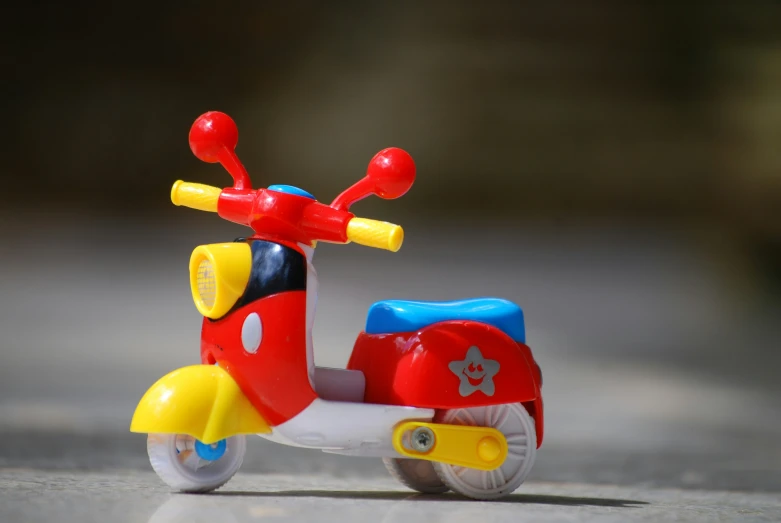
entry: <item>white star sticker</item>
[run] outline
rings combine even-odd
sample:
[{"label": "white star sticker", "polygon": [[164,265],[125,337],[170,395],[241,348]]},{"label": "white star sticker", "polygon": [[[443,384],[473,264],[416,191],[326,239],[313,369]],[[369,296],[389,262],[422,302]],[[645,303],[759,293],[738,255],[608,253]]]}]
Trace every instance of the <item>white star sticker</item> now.
[{"label": "white star sticker", "polygon": [[493,395],[495,391],[495,387],[493,377],[500,371],[500,365],[498,361],[485,359],[477,346],[473,346],[468,349],[465,359],[461,361],[453,361],[448,364],[448,368],[457,376],[460,378],[459,394],[464,397],[468,396],[478,390],[489,396]]}]

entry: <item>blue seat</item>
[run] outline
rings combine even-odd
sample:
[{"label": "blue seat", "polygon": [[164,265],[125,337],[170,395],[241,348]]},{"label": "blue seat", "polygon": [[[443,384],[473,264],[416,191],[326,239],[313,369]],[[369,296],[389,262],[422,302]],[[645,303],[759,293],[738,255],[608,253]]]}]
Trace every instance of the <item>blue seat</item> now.
[{"label": "blue seat", "polygon": [[369,334],[377,334],[414,331],[431,324],[443,321],[456,320],[470,320],[485,323],[500,329],[517,342],[525,343],[525,329],[523,313],[518,305],[503,299],[487,297],[444,302],[392,300],[380,301],[373,304],[368,311],[365,332]]}]

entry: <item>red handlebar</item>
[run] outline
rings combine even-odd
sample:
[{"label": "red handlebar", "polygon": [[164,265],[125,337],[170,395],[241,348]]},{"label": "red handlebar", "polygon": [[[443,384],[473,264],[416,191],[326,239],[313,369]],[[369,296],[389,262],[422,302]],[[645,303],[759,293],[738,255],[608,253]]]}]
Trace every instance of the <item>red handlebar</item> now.
[{"label": "red handlebar", "polygon": [[234,121],[226,114],[216,111],[210,111],[198,117],[192,126],[189,135],[190,148],[197,158],[209,163],[221,163],[234,179],[233,187],[222,190],[218,199],[217,213],[225,219],[252,227],[258,235],[279,237],[292,241],[309,242],[319,240],[343,243],[347,241],[347,225],[354,215],[348,211],[352,204],[372,194],[388,199],[398,198],[409,190],[415,179],[415,164],[408,152],[398,148],[386,148],[375,155],[369,163],[366,176],[340,194],[329,206],[300,195],[266,189],[252,190],[249,175],[234,151],[238,141],[238,130]]}]

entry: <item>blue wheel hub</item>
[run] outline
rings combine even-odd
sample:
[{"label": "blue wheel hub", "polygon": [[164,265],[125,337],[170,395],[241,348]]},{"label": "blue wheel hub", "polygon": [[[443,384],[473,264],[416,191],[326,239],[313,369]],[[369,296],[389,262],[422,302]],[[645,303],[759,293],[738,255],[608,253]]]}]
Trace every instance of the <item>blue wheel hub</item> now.
[{"label": "blue wheel hub", "polygon": [[196,440],[195,445],[195,450],[198,456],[202,459],[210,461],[215,461],[220,459],[225,454],[227,446],[226,439],[223,439],[213,444],[206,444]]}]

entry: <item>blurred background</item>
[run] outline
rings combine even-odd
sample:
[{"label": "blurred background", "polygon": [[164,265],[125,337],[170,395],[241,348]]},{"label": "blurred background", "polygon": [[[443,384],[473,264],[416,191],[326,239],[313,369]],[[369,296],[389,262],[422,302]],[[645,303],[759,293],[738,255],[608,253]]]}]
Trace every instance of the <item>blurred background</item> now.
[{"label": "blurred background", "polygon": [[[781,490],[781,47],[781,3],[769,0],[722,2],[468,2],[139,2],[128,3],[17,3],[4,18],[4,127],[0,224],[0,434],[0,467],[147,467],[143,436],[126,433],[135,403],[158,376],[198,359],[199,319],[188,292],[187,267],[190,251],[198,244],[230,240],[247,232],[212,215],[172,206],[169,187],[177,178],[226,187],[231,180],[219,166],[200,163],[188,148],[187,135],[194,118],[208,110],[226,111],[239,124],[238,151],[256,186],[284,183],[304,188],[327,202],[362,175],[371,156],[384,147],[401,146],[414,156],[419,174],[414,188],[399,201],[365,200],[353,208],[356,214],[404,224],[407,240],[400,253],[372,252],[357,246],[322,245],[315,258],[322,281],[314,346],[319,365],[343,366],[371,302],[384,298],[451,299],[496,294],[518,302],[526,312],[528,340],[545,374],[546,438],[533,478],[761,490]],[[382,474],[382,464],[293,449],[272,449],[260,440],[251,445],[246,470]]]}]

